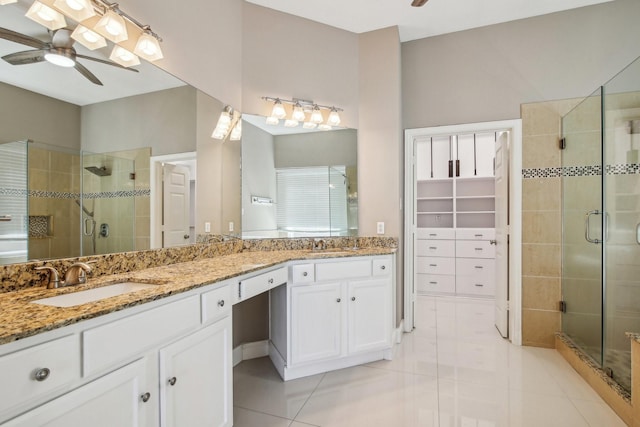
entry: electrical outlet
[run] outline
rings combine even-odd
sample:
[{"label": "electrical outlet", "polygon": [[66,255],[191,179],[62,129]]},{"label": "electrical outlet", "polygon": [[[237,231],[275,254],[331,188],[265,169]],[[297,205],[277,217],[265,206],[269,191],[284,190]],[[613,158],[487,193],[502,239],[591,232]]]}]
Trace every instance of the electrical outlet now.
[{"label": "electrical outlet", "polygon": [[205,222],[204,225],[204,229],[205,233],[207,233],[211,232],[211,223],[209,222]]},{"label": "electrical outlet", "polygon": [[234,230],[234,224],[233,222],[229,222],[229,227],[228,227],[230,232],[233,232]]},{"label": "electrical outlet", "polygon": [[377,234],[383,234],[385,233],[384,228],[385,230],[384,223],[385,222],[377,222]]}]

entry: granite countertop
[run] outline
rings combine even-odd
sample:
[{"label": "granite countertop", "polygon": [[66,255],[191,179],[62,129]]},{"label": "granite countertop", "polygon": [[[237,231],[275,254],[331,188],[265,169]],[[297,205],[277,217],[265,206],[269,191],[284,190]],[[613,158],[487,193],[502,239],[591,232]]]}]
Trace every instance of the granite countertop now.
[{"label": "granite countertop", "polygon": [[635,341],[640,343],[640,333],[630,332],[626,332],[626,335],[630,340]]},{"label": "granite countertop", "polygon": [[[191,290],[196,288],[281,264],[289,261],[362,256],[384,255],[395,253],[396,248],[369,247],[351,251],[335,252],[314,252],[306,250],[252,251],[157,267],[120,274],[106,275],[95,278],[90,278],[87,284],[55,289],[37,287],[0,294],[0,345],[110,313]],[[131,281],[158,284],[156,286],[86,304],[64,308],[30,303],[35,300],[93,288],[125,281]]]}]

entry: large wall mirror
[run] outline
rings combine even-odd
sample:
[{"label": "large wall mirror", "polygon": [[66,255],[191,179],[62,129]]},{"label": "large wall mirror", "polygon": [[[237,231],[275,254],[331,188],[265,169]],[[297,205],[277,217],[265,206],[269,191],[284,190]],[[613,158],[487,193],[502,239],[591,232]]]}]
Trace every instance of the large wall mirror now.
[{"label": "large wall mirror", "polygon": [[242,161],[242,238],[338,236],[354,236],[358,234],[357,171],[357,131],[353,129],[335,129],[328,131],[307,131],[300,126],[291,128],[280,125],[266,124],[265,117],[247,114],[243,114]]},{"label": "large wall mirror", "polygon": [[[164,170],[174,165],[187,173],[183,177],[188,202],[190,230],[184,233],[184,244],[192,242],[195,234],[204,232],[204,222],[209,224],[208,233],[222,233],[222,223],[240,222],[240,147],[238,142],[212,140],[211,134],[224,103],[199,91],[143,60],[135,72],[80,58],[80,63],[103,84],[96,84],[76,69],[61,67],[45,61],[34,62],[26,59],[20,66],[0,59],[0,265],[36,259],[46,259],[147,249],[163,246],[162,232],[158,239],[158,218],[164,217],[160,200]],[[58,36],[23,16],[31,2],[21,1],[1,7],[0,27],[47,42]],[[0,57],[34,48],[3,37],[0,41]],[[91,51],[74,42],[76,53],[108,61],[111,46]]]}]

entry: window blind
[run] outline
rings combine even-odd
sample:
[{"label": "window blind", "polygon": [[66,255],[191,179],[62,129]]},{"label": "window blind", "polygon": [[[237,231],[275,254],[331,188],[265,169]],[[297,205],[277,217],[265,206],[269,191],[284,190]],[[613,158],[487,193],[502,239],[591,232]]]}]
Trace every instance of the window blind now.
[{"label": "window blind", "polygon": [[27,203],[28,199],[27,190],[27,145],[23,142],[10,142],[12,143],[0,144],[0,155],[3,160],[3,166],[0,170],[0,216],[11,215],[11,221],[0,221],[0,236],[19,234],[26,234]]}]

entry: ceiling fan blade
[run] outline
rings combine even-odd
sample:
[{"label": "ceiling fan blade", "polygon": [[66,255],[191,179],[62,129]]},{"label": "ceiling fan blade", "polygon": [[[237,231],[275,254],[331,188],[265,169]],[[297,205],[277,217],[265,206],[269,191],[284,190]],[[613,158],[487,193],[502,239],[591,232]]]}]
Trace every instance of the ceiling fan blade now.
[{"label": "ceiling fan blade", "polygon": [[76,70],[93,83],[97,85],[103,86],[102,82],[92,73],[85,67],[83,65],[76,61],[75,66],[74,66]]},{"label": "ceiling fan blade", "polygon": [[121,65],[114,62],[97,58],[93,57],[85,56],[86,55],[77,54],[76,57],[85,59],[97,62],[127,70],[134,72],[139,72],[137,69],[125,67],[121,66]]},{"label": "ceiling fan blade", "polygon": [[411,4],[411,6],[416,7],[420,7],[424,5],[429,0],[413,0]]},{"label": "ceiling fan blade", "polygon": [[44,55],[49,50],[45,49],[41,49],[37,50],[31,50],[19,52],[14,53],[3,56],[2,59],[9,63],[13,65],[23,65],[41,62],[45,60]]},{"label": "ceiling fan blade", "polygon": [[0,38],[17,43],[32,47],[38,49],[43,49],[48,47],[48,43],[42,41],[33,37],[22,34],[5,28],[0,28]]}]

